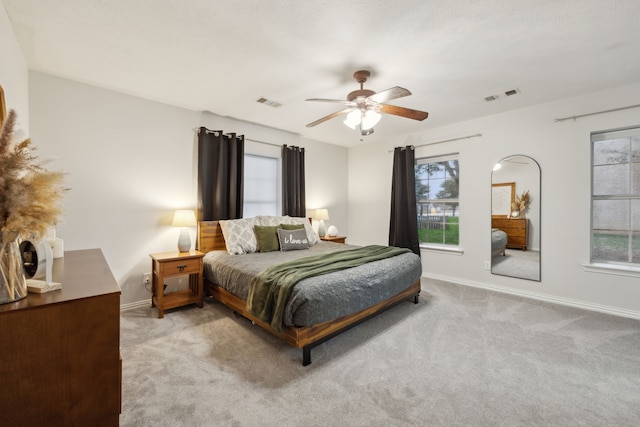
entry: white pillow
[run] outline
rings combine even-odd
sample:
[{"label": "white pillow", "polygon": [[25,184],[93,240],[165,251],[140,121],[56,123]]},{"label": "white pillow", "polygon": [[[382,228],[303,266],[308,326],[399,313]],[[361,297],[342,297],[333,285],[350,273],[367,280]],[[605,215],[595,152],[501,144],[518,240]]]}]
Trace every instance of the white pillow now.
[{"label": "white pillow", "polygon": [[289,224],[289,216],[255,216],[256,225],[265,226],[277,226],[283,223]]},{"label": "white pillow", "polygon": [[226,246],[228,253],[232,255],[255,252],[257,249],[257,241],[253,227],[255,224],[255,218],[241,218],[243,219],[225,220],[221,220],[219,221],[223,235],[225,239]]}]

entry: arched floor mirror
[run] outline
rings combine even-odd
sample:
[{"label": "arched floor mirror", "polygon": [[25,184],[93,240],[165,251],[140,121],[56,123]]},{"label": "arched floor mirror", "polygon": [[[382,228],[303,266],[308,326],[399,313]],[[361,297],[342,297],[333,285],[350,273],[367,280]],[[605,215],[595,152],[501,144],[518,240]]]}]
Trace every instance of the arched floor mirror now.
[{"label": "arched floor mirror", "polygon": [[502,159],[495,166],[492,173],[491,252],[491,273],[493,274],[537,281],[541,281],[540,231],[541,170],[538,163],[530,157],[522,155],[514,155]]}]

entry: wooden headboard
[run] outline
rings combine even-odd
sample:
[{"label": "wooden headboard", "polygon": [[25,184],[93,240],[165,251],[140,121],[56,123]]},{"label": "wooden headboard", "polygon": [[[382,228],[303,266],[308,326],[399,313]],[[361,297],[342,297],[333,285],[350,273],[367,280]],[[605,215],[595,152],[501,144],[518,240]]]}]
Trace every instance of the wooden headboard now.
[{"label": "wooden headboard", "polygon": [[[226,250],[226,243],[220,226],[219,221],[214,220],[212,221],[198,221],[196,249],[202,252],[207,252],[215,250]],[[308,218],[310,224],[312,222],[312,218]]]},{"label": "wooden headboard", "polygon": [[226,246],[223,234],[220,225],[218,221],[198,221],[197,248],[199,251],[204,253],[215,250],[226,250]]}]

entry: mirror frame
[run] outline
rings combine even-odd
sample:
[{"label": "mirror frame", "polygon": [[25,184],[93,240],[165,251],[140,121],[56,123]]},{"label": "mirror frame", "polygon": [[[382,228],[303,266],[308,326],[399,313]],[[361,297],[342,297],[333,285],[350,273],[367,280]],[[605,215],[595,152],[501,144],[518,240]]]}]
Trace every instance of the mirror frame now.
[{"label": "mirror frame", "polygon": [[[521,172],[532,173],[523,188],[518,188],[517,173],[522,173],[516,170],[513,175],[506,175],[504,181],[495,179],[497,168],[492,169],[491,180],[491,227],[492,231],[491,236],[490,266],[491,274],[541,282],[541,191],[541,169],[539,163],[529,155],[515,154],[500,159],[496,164],[497,165],[509,160],[526,159],[526,170]],[[525,191],[531,191],[532,201],[528,211],[531,212],[531,217],[525,216],[527,220],[528,233],[526,245],[520,252],[515,245],[508,248],[506,241],[501,248],[494,248],[493,241],[494,220],[506,227],[509,226],[503,222],[512,220],[511,207],[517,195],[521,195]],[[522,261],[524,268],[511,271],[506,263],[499,267],[500,263],[512,259]],[[530,250],[532,243],[537,245],[536,250]],[[497,258],[510,255],[514,258]],[[497,199],[499,206],[493,204]],[[533,264],[537,261],[537,269]],[[524,272],[520,275],[515,271]],[[531,188],[527,189],[528,184]]]},{"label": "mirror frame", "polygon": [[1,127],[6,117],[6,106],[5,101],[4,90],[0,84],[0,125]]}]

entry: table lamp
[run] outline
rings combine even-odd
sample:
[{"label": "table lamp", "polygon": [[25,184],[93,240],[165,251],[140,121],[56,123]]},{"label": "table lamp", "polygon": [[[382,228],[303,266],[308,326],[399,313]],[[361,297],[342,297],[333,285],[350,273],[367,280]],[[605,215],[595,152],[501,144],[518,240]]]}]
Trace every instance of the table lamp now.
[{"label": "table lamp", "polygon": [[314,219],[319,220],[318,233],[320,237],[324,237],[326,233],[324,221],[329,219],[328,210],[326,209],[316,209]]},{"label": "table lamp", "polygon": [[178,227],[182,227],[179,235],[178,244],[178,248],[179,252],[189,252],[191,246],[191,242],[189,233],[187,227],[197,226],[194,210],[176,210],[174,214],[172,225]]}]

